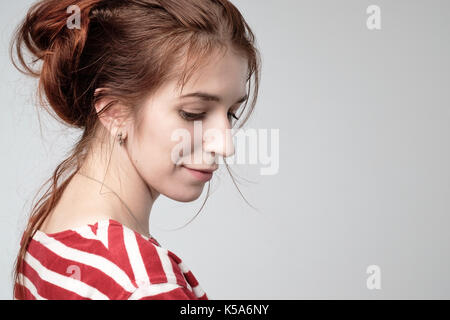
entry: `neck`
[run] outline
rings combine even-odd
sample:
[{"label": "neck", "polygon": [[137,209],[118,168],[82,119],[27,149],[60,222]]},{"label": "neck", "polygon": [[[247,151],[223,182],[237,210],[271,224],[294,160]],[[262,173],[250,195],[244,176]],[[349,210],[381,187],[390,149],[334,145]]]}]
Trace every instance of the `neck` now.
[{"label": "neck", "polygon": [[138,232],[150,237],[149,223],[150,213],[154,202],[159,195],[156,191],[151,189],[140,176],[129,157],[125,145],[121,146],[116,145],[112,153],[110,159],[106,159],[108,164],[101,160],[105,158],[100,156],[100,152],[95,152],[99,148],[93,148],[83,165],[79,171],[81,178],[74,182],[80,190],[81,194],[80,198],[90,202],[94,202],[96,206],[104,207],[109,213],[112,218],[131,227]]}]

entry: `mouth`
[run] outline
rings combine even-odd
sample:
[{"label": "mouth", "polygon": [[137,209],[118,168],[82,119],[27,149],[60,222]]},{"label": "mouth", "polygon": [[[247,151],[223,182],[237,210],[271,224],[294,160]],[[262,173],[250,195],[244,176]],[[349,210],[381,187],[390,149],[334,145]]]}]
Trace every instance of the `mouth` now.
[{"label": "mouth", "polygon": [[217,169],[201,169],[203,170],[189,168],[183,165],[181,166],[188,171],[194,178],[200,181],[206,182],[210,180],[212,178],[213,174],[213,172]]}]

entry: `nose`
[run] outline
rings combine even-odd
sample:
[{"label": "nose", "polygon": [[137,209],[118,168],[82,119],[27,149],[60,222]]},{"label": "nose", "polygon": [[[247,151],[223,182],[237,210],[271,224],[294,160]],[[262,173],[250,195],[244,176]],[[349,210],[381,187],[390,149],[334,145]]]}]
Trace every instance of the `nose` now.
[{"label": "nose", "polygon": [[235,151],[233,140],[231,127],[230,123],[228,119],[227,120],[220,123],[220,124],[213,127],[206,128],[203,135],[203,147],[205,152],[213,153],[215,155],[220,155],[225,158],[234,155]]}]

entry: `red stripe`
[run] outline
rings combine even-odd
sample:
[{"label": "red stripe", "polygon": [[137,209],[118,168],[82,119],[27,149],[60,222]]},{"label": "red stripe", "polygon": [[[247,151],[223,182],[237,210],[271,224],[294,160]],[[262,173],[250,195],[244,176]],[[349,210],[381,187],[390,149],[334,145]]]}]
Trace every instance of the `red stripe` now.
[{"label": "red stripe", "polygon": [[98,222],[97,222],[93,225],[88,225],[91,229],[94,234],[97,235],[98,226]]},{"label": "red stripe", "polygon": [[132,281],[135,286],[137,285],[134,281],[134,276],[127,251],[125,245],[124,241],[123,228],[121,225],[111,224],[108,227],[108,244],[109,250],[114,258],[115,263],[124,271]]},{"label": "red stripe", "polygon": [[[61,275],[75,278],[95,288],[112,299],[117,299],[117,297],[123,297],[128,295],[129,293],[112,278],[101,270],[79,262],[61,257],[50,250],[44,245],[38,242],[33,239],[30,244],[28,251],[33,257],[39,257],[40,262],[44,267]],[[78,271],[80,272],[74,272],[74,270]]]},{"label": "red stripe", "polygon": [[209,299],[206,293],[205,293],[199,298],[197,299],[201,300],[209,300]]},{"label": "red stripe", "polygon": [[196,287],[199,283],[198,282],[194,276],[191,271],[186,272],[188,273],[184,273],[184,275],[192,287]]},{"label": "red stripe", "polygon": [[71,230],[67,230],[67,234],[62,237],[55,236],[55,237],[50,236],[50,238],[60,242],[66,246],[70,248],[76,249],[85,252],[94,254],[105,258],[111,261],[115,261],[114,260],[111,255],[111,251],[107,249],[101,241],[96,239],[88,239],[83,237],[78,233]]},{"label": "red stripe", "polygon": [[175,253],[169,250],[168,251],[168,255],[172,262],[173,268],[179,272],[176,273],[177,279],[181,278],[180,282],[177,283],[181,285],[181,286],[186,287],[188,282],[191,287],[195,287],[198,283],[196,281],[191,283],[191,279],[185,277],[186,274],[183,272],[179,266],[180,263],[182,263],[182,259],[178,257]]},{"label": "red stripe", "polygon": [[168,249],[168,254],[171,259],[172,259],[178,264],[182,262],[181,258],[179,258],[176,254],[169,250]]},{"label": "red stripe", "polygon": [[[14,290],[15,293],[17,293],[19,289],[23,289],[23,292],[24,296],[23,300],[37,300],[28,288],[17,283],[15,283]],[[15,294],[15,299],[18,300],[17,294],[16,296]]]},{"label": "red stripe", "polygon": [[[172,268],[176,277],[177,281],[177,284],[183,287],[187,287],[187,284],[188,282],[184,276],[183,273],[178,264],[173,258],[174,257],[169,254],[169,258],[171,262]],[[180,261],[182,260],[177,260]]]}]

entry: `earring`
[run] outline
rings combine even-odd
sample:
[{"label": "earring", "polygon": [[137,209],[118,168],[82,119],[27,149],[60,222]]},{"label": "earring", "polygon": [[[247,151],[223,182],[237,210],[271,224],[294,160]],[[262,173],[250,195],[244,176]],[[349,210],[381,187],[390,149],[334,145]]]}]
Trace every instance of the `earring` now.
[{"label": "earring", "polygon": [[119,144],[122,146],[124,142],[124,139],[122,137],[122,133],[121,131],[118,135],[119,140]]}]

